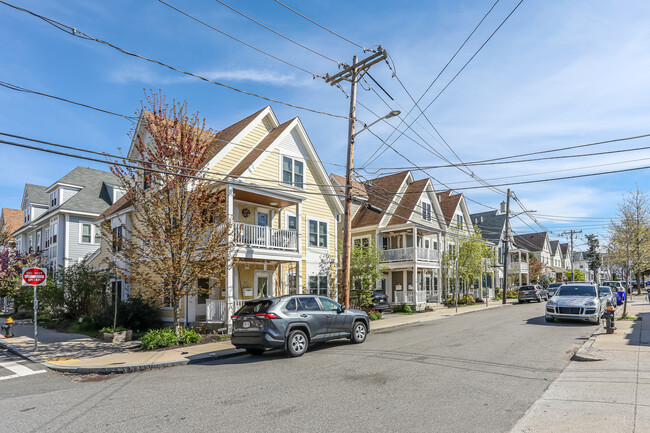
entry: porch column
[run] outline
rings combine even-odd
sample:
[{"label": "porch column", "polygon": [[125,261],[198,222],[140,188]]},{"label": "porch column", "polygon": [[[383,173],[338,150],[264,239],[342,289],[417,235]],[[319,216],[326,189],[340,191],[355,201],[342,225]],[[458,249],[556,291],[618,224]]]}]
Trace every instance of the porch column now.
[{"label": "porch column", "polygon": [[296,234],[297,252],[301,254],[302,248],[302,232],[301,227],[302,229],[301,207],[301,203],[297,202],[295,205],[296,225]]},{"label": "porch column", "polygon": [[526,275],[527,285],[530,285],[530,271],[529,256],[527,252],[526,254],[527,271]]},{"label": "porch column", "polygon": [[522,275],[521,256],[521,252],[519,249],[518,254],[519,272],[519,285],[521,288],[522,282]]},{"label": "porch column", "polygon": [[297,286],[296,288],[297,294],[299,294],[303,293],[302,288],[302,261],[300,260],[296,262],[296,282]]},{"label": "porch column", "polygon": [[[234,278],[233,259],[232,257],[227,261],[226,268],[226,276],[225,280],[226,288],[226,321],[228,333],[232,333],[232,321],[231,317],[234,313]],[[233,199],[234,195],[232,185],[227,185],[226,214],[232,224],[234,223],[233,210],[234,206]],[[232,247],[234,242],[233,230],[232,225],[228,233],[228,243],[229,247]],[[232,250],[228,253],[232,255]]]},{"label": "porch column", "polygon": [[437,271],[437,278],[438,282],[437,291],[437,298],[438,304],[441,304],[442,298],[442,286],[443,288],[442,273],[441,269],[440,267]]}]

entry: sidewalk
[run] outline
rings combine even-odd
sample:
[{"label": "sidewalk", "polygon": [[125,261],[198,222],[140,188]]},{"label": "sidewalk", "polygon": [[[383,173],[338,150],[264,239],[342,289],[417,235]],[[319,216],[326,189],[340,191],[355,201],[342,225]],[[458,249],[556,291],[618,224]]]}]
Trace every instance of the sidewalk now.
[{"label": "sidewalk", "polygon": [[[124,373],[191,363],[207,359],[216,360],[244,354],[247,352],[235,348],[229,341],[209,343],[158,351],[140,351],[130,343],[118,344],[109,343],[80,334],[58,332],[38,327],[38,348],[34,350],[33,325],[15,324],[14,329],[15,337],[10,339],[0,338],[0,346],[5,348],[29,360],[40,363],[54,370],[79,374],[100,373]],[[381,320],[370,322],[371,332],[389,328],[438,320],[460,314],[465,314],[482,310],[503,307],[500,301],[490,301],[488,307],[482,304],[458,308],[458,314],[455,309],[440,306],[429,312],[408,315],[398,314],[387,314]],[[510,299],[507,305],[512,305],[516,300]]]},{"label": "sidewalk", "polygon": [[614,334],[607,335],[602,328],[579,351],[581,361],[573,360],[549,387],[539,400],[534,403],[512,429],[510,433],[551,432],[584,432],[605,431],[628,432],[650,432],[650,305],[644,297],[633,297],[633,303],[628,304],[628,315],[642,317],[642,321],[615,321],[616,330]]}]

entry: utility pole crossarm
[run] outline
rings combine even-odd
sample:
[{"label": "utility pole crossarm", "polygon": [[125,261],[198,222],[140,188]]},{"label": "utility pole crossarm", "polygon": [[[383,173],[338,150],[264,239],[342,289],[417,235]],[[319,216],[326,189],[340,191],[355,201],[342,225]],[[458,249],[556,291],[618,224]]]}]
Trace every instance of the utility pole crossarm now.
[{"label": "utility pole crossarm", "polygon": [[[349,81],[354,81],[358,73],[367,69],[368,69],[375,64],[384,60],[387,58],[387,52],[379,46],[376,53],[360,61],[353,60],[353,64],[344,68],[343,70],[331,76],[328,73],[325,78],[326,82],[332,85],[335,85],[344,80]],[[357,59],[356,55],[353,59]]]}]

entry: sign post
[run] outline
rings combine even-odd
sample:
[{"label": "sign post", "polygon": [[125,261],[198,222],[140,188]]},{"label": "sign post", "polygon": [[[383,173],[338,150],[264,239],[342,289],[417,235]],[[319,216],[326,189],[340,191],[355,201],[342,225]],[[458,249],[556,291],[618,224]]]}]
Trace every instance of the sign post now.
[{"label": "sign post", "polygon": [[34,349],[37,349],[37,311],[38,307],[37,290],[37,286],[43,286],[46,284],[47,272],[47,268],[25,267],[22,271],[22,286],[34,286],[34,310],[33,314],[34,334]]}]

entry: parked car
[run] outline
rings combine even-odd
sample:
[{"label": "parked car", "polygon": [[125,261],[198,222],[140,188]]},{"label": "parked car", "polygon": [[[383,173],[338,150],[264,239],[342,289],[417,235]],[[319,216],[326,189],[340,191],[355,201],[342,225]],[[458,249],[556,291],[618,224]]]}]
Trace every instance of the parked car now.
[{"label": "parked car", "polygon": [[519,288],[518,293],[518,302],[520,303],[534,301],[540,302],[549,298],[548,291],[539,285],[527,285]]},{"label": "parked car", "polygon": [[311,295],[286,295],[279,297],[258,299],[246,302],[233,316],[233,330],[230,342],[237,348],[242,348],[252,355],[262,355],[267,349],[282,348],[292,357],[302,356],[311,344],[338,338],[348,338],[354,343],[363,343],[369,332],[369,317],[365,312],[346,308],[326,297]]},{"label": "parked car", "polygon": [[624,281],[604,281],[599,285],[611,287],[613,291],[617,297],[617,304],[620,305],[625,301],[626,294],[625,285]]},{"label": "parked car", "polygon": [[601,295],[605,294],[606,302],[606,306],[611,306],[616,307],[618,304],[616,295],[612,288],[608,286],[601,286],[600,285],[599,290],[600,295]]},{"label": "parked car", "polygon": [[607,303],[605,296],[600,296],[597,285],[589,284],[566,284],[561,286],[553,297],[547,302],[546,307],[545,318],[547,322],[553,322],[557,319],[570,319],[588,321],[595,323],[599,323]]},{"label": "parked car", "polygon": [[383,293],[378,291],[374,291],[370,299],[371,303],[370,307],[378,311],[383,311],[389,308],[388,299],[387,295]]},{"label": "parked car", "polygon": [[553,296],[559,287],[565,283],[562,282],[557,282],[553,283],[550,283],[548,289],[547,289],[549,297],[549,298]]}]

